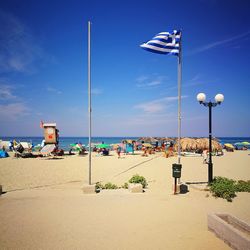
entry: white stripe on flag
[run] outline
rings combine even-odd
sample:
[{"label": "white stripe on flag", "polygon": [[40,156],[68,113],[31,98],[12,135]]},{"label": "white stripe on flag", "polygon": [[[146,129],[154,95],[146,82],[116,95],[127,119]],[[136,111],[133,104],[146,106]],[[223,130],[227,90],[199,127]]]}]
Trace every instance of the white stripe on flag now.
[{"label": "white stripe on flag", "polygon": [[141,44],[143,45],[139,45],[143,48],[148,48],[154,50],[163,52],[168,53],[179,53],[179,50],[177,49],[170,49],[162,48],[147,44]]},{"label": "white stripe on flag", "polygon": [[157,34],[157,35],[147,42],[139,46],[151,52],[167,54],[169,53],[173,54],[178,55],[180,51],[180,41],[181,35],[180,31],[174,30],[172,34],[171,34],[168,32],[161,32]]}]

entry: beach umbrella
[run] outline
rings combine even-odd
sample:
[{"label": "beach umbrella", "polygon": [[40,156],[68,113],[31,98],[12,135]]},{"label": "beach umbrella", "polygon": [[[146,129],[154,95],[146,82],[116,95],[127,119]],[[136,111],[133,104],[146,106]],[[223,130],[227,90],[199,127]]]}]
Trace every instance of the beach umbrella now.
[{"label": "beach umbrella", "polygon": [[249,146],[250,144],[250,143],[245,141],[246,142],[238,142],[233,145],[237,146]]},{"label": "beach umbrella", "polygon": [[108,144],[99,144],[95,146],[98,148],[109,148],[111,146]]},{"label": "beach umbrella", "polygon": [[141,144],[145,147],[154,147],[151,145],[152,144],[146,143]]},{"label": "beach umbrella", "polygon": [[72,143],[74,144],[70,144],[71,148],[77,151],[81,151],[85,145],[83,145],[79,143]]},{"label": "beach umbrella", "polygon": [[[184,138],[180,139],[180,147],[182,151],[187,151],[196,150],[197,146],[197,143],[195,139],[193,138]],[[176,152],[178,149],[178,139],[175,144],[174,149]]]},{"label": "beach umbrella", "polygon": [[140,138],[136,141],[143,141],[145,143],[154,143],[158,141],[159,140],[154,139],[156,138],[150,137],[143,137],[141,138]]},{"label": "beach umbrella", "polygon": [[250,145],[250,144],[247,143],[249,142],[238,142],[233,145]]},{"label": "beach umbrella", "polygon": [[[209,139],[207,138],[197,138],[199,139],[191,138],[182,138],[180,141],[181,146],[181,150],[184,151],[190,151],[199,149],[200,150],[208,149],[209,147]],[[214,139],[212,141],[212,150],[216,150],[220,151],[222,148],[222,147],[218,141]],[[177,150],[177,141],[175,145],[175,150]]]},{"label": "beach umbrella", "polygon": [[202,150],[206,149],[206,140],[205,142],[204,138],[198,138],[197,140],[196,138],[197,148],[198,149]]},{"label": "beach umbrella", "polygon": [[113,149],[117,149],[119,147],[123,147],[123,144],[111,144],[110,147],[111,145]]},{"label": "beach umbrella", "polygon": [[224,144],[224,146],[229,148],[233,148],[235,147],[231,144],[229,143],[225,143],[227,144]]},{"label": "beach umbrella", "polygon": [[243,144],[241,145],[246,145],[246,146],[250,145],[250,143],[245,141],[241,143]]}]

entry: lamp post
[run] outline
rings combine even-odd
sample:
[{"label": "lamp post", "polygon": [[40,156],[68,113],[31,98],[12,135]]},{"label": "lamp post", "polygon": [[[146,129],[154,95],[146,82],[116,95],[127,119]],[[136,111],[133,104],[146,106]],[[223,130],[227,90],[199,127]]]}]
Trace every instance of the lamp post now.
[{"label": "lamp post", "polygon": [[205,103],[206,97],[206,96],[204,93],[200,93],[197,95],[197,99],[199,103],[204,105],[204,106],[209,108],[209,153],[208,172],[208,183],[211,183],[213,180],[213,172],[212,153],[212,107],[214,107],[221,104],[224,100],[224,96],[221,94],[217,94],[215,97],[215,102],[210,102],[212,101],[206,102]]}]

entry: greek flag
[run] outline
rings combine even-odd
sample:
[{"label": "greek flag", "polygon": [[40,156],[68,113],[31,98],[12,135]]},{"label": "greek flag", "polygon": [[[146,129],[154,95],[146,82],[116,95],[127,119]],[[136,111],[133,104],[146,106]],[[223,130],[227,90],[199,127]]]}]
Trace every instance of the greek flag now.
[{"label": "greek flag", "polygon": [[178,56],[180,52],[180,47],[181,31],[174,30],[172,33],[172,34],[168,32],[162,32],[156,35],[153,39],[148,41],[148,42],[142,44],[140,47],[151,52],[162,54],[171,54],[176,55]]}]

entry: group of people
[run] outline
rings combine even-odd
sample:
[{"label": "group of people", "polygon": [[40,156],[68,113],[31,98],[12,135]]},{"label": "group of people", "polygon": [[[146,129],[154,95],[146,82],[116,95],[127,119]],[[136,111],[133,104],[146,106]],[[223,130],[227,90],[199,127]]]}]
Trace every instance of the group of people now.
[{"label": "group of people", "polygon": [[109,154],[109,149],[105,148],[98,148],[95,152],[99,153],[98,154],[97,156],[108,156]]},{"label": "group of people", "polygon": [[11,140],[9,143],[9,150],[11,151],[15,150],[14,149],[18,144],[16,140],[14,139],[15,140]]},{"label": "group of people", "polygon": [[[165,152],[164,153],[164,156],[167,158],[174,155],[174,146],[173,142],[168,143],[170,144],[163,144],[161,151]],[[141,149],[143,152],[141,156],[147,157],[150,154],[155,154],[155,150],[156,151],[154,147],[147,147],[142,145],[142,147]],[[121,158],[122,147],[120,145],[116,147],[116,152],[119,159]],[[123,149],[125,154],[127,153],[125,149]]]},{"label": "group of people", "polygon": [[174,146],[173,142],[169,142],[171,143],[166,145],[165,143],[163,146],[164,148],[163,153],[164,151],[164,156],[167,158],[173,156],[174,156]]}]

